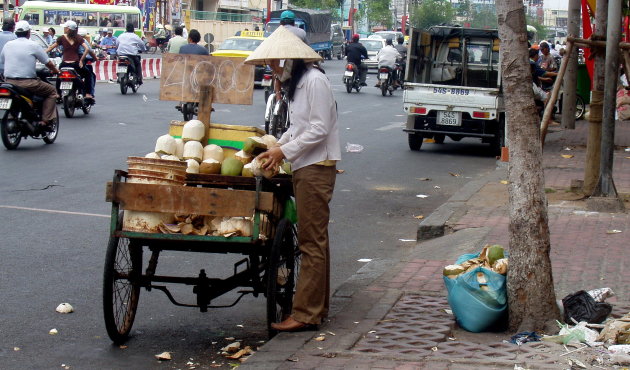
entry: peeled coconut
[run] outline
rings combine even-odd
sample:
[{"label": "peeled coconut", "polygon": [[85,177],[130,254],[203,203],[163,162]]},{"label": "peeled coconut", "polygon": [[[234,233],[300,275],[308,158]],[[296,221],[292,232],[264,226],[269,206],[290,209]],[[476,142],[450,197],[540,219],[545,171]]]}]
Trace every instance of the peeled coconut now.
[{"label": "peeled coconut", "polygon": [[184,142],[193,141],[200,141],[203,139],[205,132],[205,125],[201,121],[197,120],[190,120],[184,124],[182,134],[182,139]]},{"label": "peeled coconut", "polygon": [[245,164],[242,171],[242,176],[245,177],[254,177],[254,175],[251,168],[251,163],[247,163],[249,164]]},{"label": "peeled coconut", "polygon": [[226,158],[223,162],[221,168],[221,175],[232,176],[240,176],[242,172],[243,167],[243,163],[237,159],[233,158]]},{"label": "peeled coconut", "polygon": [[203,161],[202,161],[199,166],[199,172],[203,174],[217,174],[221,172],[221,168],[222,166],[220,162],[214,159],[207,159]]},{"label": "peeled coconut", "polygon": [[203,160],[209,159],[213,159],[219,162],[223,162],[224,157],[224,153],[222,148],[219,146],[214,144],[210,144],[206,146],[205,146],[203,150]]},{"label": "peeled coconut", "polygon": [[182,139],[178,138],[175,139],[176,147],[175,153],[173,153],[173,154],[181,159],[183,159],[184,143],[184,142]]},{"label": "peeled coconut", "polygon": [[244,151],[240,150],[242,151],[237,152],[234,154],[234,158],[235,158],[242,162],[244,165],[250,163],[252,160],[252,155],[244,152]]},{"label": "peeled coconut", "polygon": [[507,258],[504,258],[497,260],[492,267],[492,270],[498,273],[503,275],[507,274],[508,266],[508,260]]},{"label": "peeled coconut", "polygon": [[186,159],[187,166],[186,173],[198,174],[200,169],[200,165],[196,160],[192,159],[188,159],[187,161]]},{"label": "peeled coconut", "polygon": [[262,167],[267,160],[266,158],[261,160],[258,156],[250,163],[252,164],[251,168],[254,175],[255,176],[264,176],[264,177],[269,179],[278,174],[279,172],[279,168],[277,167],[273,169],[269,170]]},{"label": "peeled coconut", "polygon": [[155,152],[161,155],[173,155],[176,151],[176,145],[175,140],[171,135],[166,134],[159,137],[156,142],[155,148]]},{"label": "peeled coconut", "polygon": [[268,149],[268,148],[264,141],[259,137],[250,137],[245,140],[245,141],[243,145],[243,152],[250,154],[254,153],[256,150],[261,151]]},{"label": "peeled coconut", "polygon": [[444,267],[443,271],[443,275],[449,278],[453,279],[455,278],[462,273],[465,272],[465,268],[463,266],[459,265],[449,265]]},{"label": "peeled coconut", "polygon": [[197,141],[189,141],[185,143],[184,148],[183,155],[183,159],[193,159],[201,163],[203,156],[203,147],[201,143]]},{"label": "peeled coconut", "polygon": [[161,159],[175,161],[180,161],[180,158],[174,155],[164,155],[166,156],[162,156]]},{"label": "peeled coconut", "polygon": [[265,135],[261,137],[261,139],[265,144],[268,150],[269,149],[270,149],[277,145],[277,139],[275,136],[271,135]]},{"label": "peeled coconut", "polygon": [[158,153],[154,152],[152,152],[145,155],[145,158],[156,159],[161,159],[161,157]]}]

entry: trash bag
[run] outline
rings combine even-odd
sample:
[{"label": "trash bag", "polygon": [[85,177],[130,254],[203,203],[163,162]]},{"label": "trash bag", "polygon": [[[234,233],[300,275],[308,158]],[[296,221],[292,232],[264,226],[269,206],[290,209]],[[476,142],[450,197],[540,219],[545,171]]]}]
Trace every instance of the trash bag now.
[{"label": "trash bag", "polygon": [[569,295],[562,299],[564,310],[564,321],[569,324],[573,324],[572,318],[578,322],[583,321],[597,324],[603,322],[612,311],[612,304],[596,302],[593,297],[583,290]]}]

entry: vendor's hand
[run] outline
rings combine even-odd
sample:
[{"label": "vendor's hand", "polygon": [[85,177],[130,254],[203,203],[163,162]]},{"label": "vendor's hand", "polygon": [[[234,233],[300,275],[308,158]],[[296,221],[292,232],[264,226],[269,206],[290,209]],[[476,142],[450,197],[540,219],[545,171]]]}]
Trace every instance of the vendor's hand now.
[{"label": "vendor's hand", "polygon": [[262,153],[258,156],[258,160],[267,159],[263,166],[264,169],[270,170],[279,166],[282,164],[282,160],[285,158],[284,154],[279,146],[267,150],[267,151]]}]

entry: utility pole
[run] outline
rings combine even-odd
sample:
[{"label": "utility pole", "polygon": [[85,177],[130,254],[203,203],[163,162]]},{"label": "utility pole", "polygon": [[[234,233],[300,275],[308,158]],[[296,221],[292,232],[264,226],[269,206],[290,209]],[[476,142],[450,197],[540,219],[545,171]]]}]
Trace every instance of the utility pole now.
[{"label": "utility pole", "polygon": [[[563,88],[562,117],[561,119],[562,127],[569,129],[575,129],[575,120],[577,80],[577,76],[578,64],[577,60],[578,56],[578,48],[574,47],[567,61],[568,64],[565,76],[563,80]],[[568,9],[568,25],[567,30],[568,36],[579,37],[581,14],[581,5],[580,0],[569,0]]]},{"label": "utility pole", "polygon": [[619,73],[619,44],[621,36],[621,1],[617,0],[608,2],[608,21],[605,69],[605,80],[602,135],[600,167],[598,184],[593,194],[596,198],[587,203],[590,208],[603,211],[624,211],[623,201],[618,196],[614,183],[612,175],[614,148],[616,93]]},{"label": "utility pole", "polygon": [[[605,57],[603,52],[596,52],[595,58],[589,118],[589,129],[587,143],[583,192],[587,196],[591,196],[598,182],[601,152],[602,122],[602,106],[603,102]],[[596,6],[595,23],[595,28],[591,38],[593,40],[605,40],[608,11],[608,0],[597,0]]]},{"label": "utility pole", "polygon": [[355,14],[354,12],[355,0],[351,0],[351,4],[349,12],[349,21],[352,23],[350,24],[351,30],[351,34],[354,35],[355,33]]}]

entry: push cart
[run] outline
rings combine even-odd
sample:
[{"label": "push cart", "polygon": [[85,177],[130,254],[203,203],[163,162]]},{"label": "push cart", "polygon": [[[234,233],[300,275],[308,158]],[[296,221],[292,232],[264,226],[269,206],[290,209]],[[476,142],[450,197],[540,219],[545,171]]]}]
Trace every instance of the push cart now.
[{"label": "push cart", "polygon": [[[112,342],[121,343],[127,339],[133,324],[142,288],[147,291],[156,290],[162,291],[174,305],[198,308],[204,313],[209,308],[234,306],[246,293],[267,298],[267,321],[270,338],[275,334],[270,325],[290,313],[300,262],[294,218],[287,208],[291,208],[292,185],[290,177],[272,179],[214,175],[186,175],[186,185],[164,185],[128,182],[128,172],[117,170],[111,183],[107,183],[106,200],[112,203],[110,236],[104,265],[103,300],[105,326]],[[127,231],[122,223],[124,211],[201,215],[219,217],[254,217],[251,236],[221,236]],[[203,269],[195,276],[165,276],[158,273],[158,262],[161,251],[197,252],[202,253],[242,254],[244,258],[234,264],[232,275],[226,278],[213,278]],[[183,284],[191,286],[196,297],[196,303],[183,303],[176,300],[169,290],[169,284]],[[239,288],[236,300],[229,306],[212,306],[212,299]],[[143,253],[150,253],[147,266],[143,266]]]}]

